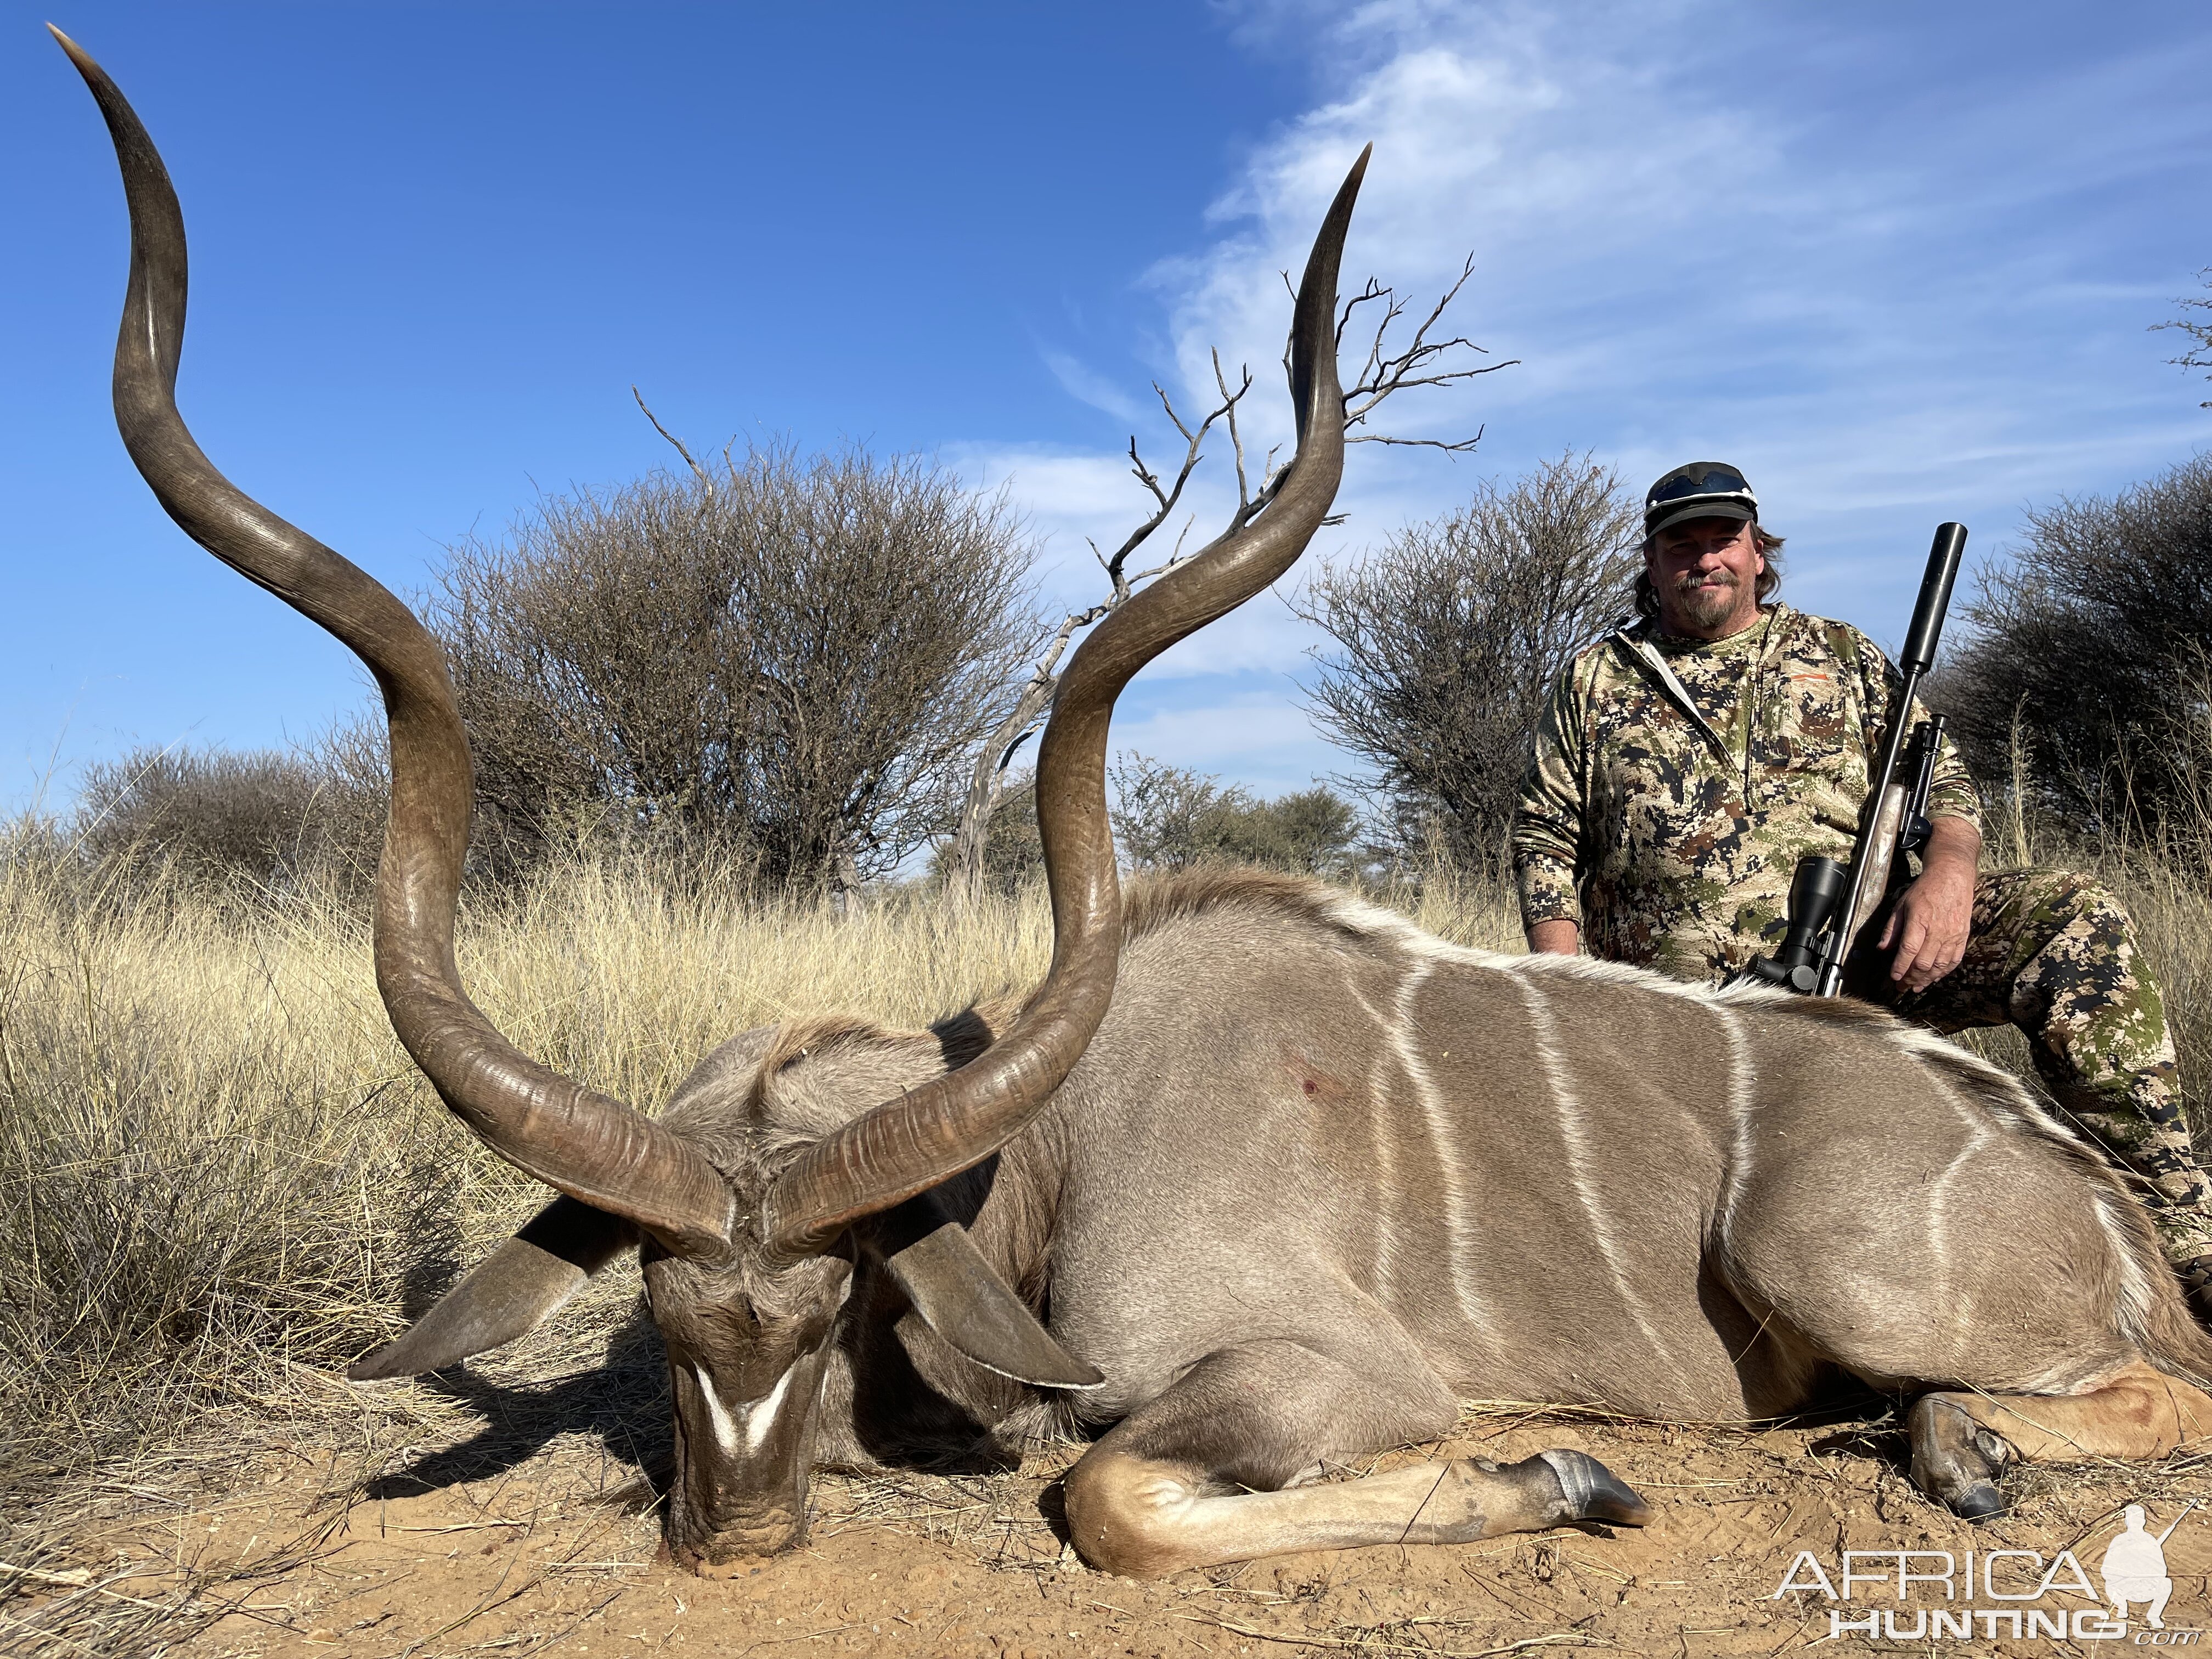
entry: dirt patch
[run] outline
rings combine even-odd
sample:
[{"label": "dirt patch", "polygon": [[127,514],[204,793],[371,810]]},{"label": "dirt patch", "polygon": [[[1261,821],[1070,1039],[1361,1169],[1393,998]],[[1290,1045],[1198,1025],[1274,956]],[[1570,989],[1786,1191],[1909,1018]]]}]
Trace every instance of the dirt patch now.
[{"label": "dirt patch", "polygon": [[[1088,1571],[1058,1531],[1057,1479],[1079,1448],[1048,1448],[1004,1474],[820,1476],[810,1543],[729,1581],[703,1582],[664,1560],[652,1491],[604,1432],[568,1431],[493,1455],[483,1433],[392,1449],[264,1456],[204,1501],[89,1523],[0,1607],[0,1653],[82,1651],[23,1639],[55,1606],[92,1594],[192,1613],[179,1651],[195,1656],[330,1655],[335,1659],[537,1655],[801,1656],[822,1651],[946,1656],[1498,1655],[1585,1648],[1647,1656],[1771,1655],[1826,1641],[1832,1605],[1855,1620],[1890,1610],[1908,1634],[1917,1612],[1968,1607],[1924,1583],[1903,1603],[1863,1583],[1847,1607],[1810,1589],[1774,1594],[1802,1550],[1833,1581],[1844,1551],[2034,1552],[2005,1559],[1999,1589],[2019,1594],[2063,1550],[2074,1550],[2091,1585],[2126,1503],[2146,1504],[2154,1532],[2183,1516],[2166,1543],[2172,1632],[2212,1623],[2212,1457],[2016,1475],[2011,1517],[1972,1528],[1921,1499],[1903,1475],[1901,1439],[1889,1423],[1748,1431],[1673,1428],[1499,1406],[1468,1412],[1449,1442],[1395,1453],[1370,1467],[1473,1454],[1508,1460],[1555,1444],[1588,1449],[1644,1492],[1659,1518],[1642,1533],[1559,1531],[1456,1547],[1387,1547],[1293,1555],[1142,1583]],[[2002,1619],[1967,1639],[1873,1640],[1875,1650],[2041,1655],[2117,1651],[2132,1641],[2013,1637]],[[2063,1571],[2039,1601],[1973,1598],[1982,1611],[2033,1607],[2063,1619],[2099,1607]],[[1866,1649],[1867,1636],[1847,1632],[1831,1650]]]}]

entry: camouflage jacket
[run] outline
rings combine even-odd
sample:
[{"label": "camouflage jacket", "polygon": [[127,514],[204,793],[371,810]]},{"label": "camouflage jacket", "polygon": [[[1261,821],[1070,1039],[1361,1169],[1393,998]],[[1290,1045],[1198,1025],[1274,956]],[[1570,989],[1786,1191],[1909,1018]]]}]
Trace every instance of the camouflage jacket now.
[{"label": "camouflage jacket", "polygon": [[[1720,641],[1674,641],[1644,621],[1583,649],[1558,682],[1542,715],[1516,818],[1513,843],[1524,927],[1559,917],[1577,921],[1589,952],[1693,979],[1717,978],[1779,942],[1786,925],[1788,893],[1798,860],[1815,853],[1848,860],[1874,760],[1901,678],[1860,630],[1775,604],[1750,628]],[[1935,772],[1929,815],[1979,822],[1978,799],[1962,760],[1947,738]],[[1671,689],[1654,662],[1662,659],[1677,681]]]}]

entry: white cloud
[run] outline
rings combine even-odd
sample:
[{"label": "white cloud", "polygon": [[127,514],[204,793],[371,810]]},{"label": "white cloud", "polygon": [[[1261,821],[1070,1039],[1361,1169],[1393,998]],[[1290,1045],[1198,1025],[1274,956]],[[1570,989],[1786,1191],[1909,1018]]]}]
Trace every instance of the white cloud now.
[{"label": "white cloud", "polygon": [[1148,412],[1113,380],[1066,352],[1046,348],[1041,354],[1043,362],[1063,389],[1078,400],[1127,422],[1138,423],[1147,418]]},{"label": "white cloud", "polygon": [[[1164,267],[1182,372],[1197,380],[1210,343],[1271,362],[1283,327],[1279,269],[1294,268],[1342,168],[1365,139],[1377,146],[1346,264],[1420,292],[1448,283],[1468,246],[1478,258],[1461,326],[1525,364],[1458,396],[1490,422],[1489,458],[1515,466],[1569,443],[1597,444],[1640,480],[1694,452],[1737,458],[1806,532],[1822,532],[1826,503],[1923,508],[1940,495],[1997,527],[2023,493],[2095,485],[2111,471],[2096,449],[2172,459],[2194,429],[2167,382],[2142,374],[2148,347],[2114,353],[2113,313],[2161,314],[2137,270],[2104,262],[2099,205],[2206,155],[2209,118],[2191,80],[2212,55],[2202,36],[2183,50],[2094,62],[2054,53],[2033,75],[1967,86],[1948,102],[1912,76],[1910,29],[1840,37],[1806,16],[1727,3],[1649,7],[1391,3],[1358,7],[1328,33],[1325,51],[1366,66],[1259,151],[1217,207],[1231,232],[1204,254]],[[1391,479],[1409,514],[1464,494],[1462,481],[1434,467]],[[1439,398],[1392,412],[1419,433],[1474,424]]]}]

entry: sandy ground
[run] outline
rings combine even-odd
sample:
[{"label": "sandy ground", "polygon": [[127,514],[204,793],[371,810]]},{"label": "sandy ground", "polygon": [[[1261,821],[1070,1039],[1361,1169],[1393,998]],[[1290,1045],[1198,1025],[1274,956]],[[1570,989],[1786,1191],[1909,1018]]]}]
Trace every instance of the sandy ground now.
[{"label": "sandy ground", "polygon": [[[1062,1541],[1056,1480],[1079,1448],[1045,1448],[1016,1473],[819,1477],[811,1541],[732,1581],[702,1582],[661,1559],[653,1492],[638,1471],[655,1457],[599,1412],[552,1389],[532,1395],[538,1414],[497,1409],[404,1445],[268,1449],[228,1469],[200,1499],[91,1516],[0,1601],[0,1653],[157,1652],[179,1636],[189,1656],[322,1655],[396,1659],[466,1655],[799,1656],[817,1652],[994,1656],[1250,1654],[1498,1655],[1581,1647],[1650,1656],[1780,1654],[1802,1649],[2036,1655],[2146,1650],[2140,1611],[2129,1637],[2100,1642],[1984,1637],[1892,1642],[1850,1632],[1830,1640],[1827,1600],[1816,1590],[1773,1595],[1802,1549],[1834,1577],[1841,1550],[2075,1552],[2093,1583],[2124,1503],[2145,1502],[2154,1531],[2184,1516],[2165,1547],[2174,1589],[2163,1635],[2212,1624],[2212,1510],[2183,1515],[2192,1498],[2212,1505],[2212,1455],[2145,1468],[2026,1472],[2014,1478],[2014,1515],[1990,1528],[1972,1529],[1917,1498],[1902,1474],[1902,1441],[1884,1421],[1747,1431],[1680,1429],[1506,1407],[1470,1409],[1449,1443],[1397,1452],[1375,1467],[1469,1453],[1510,1460],[1551,1444],[1589,1449],[1644,1492],[1659,1519],[1642,1533],[1555,1532],[1456,1547],[1389,1547],[1293,1555],[1141,1583],[1088,1571]],[[67,1607],[126,1613],[131,1603],[188,1613],[161,1636],[150,1613],[132,1640],[88,1635],[33,1640]],[[2091,1596],[2057,1588],[2029,1607],[2094,1610]],[[1999,1589],[2031,1589],[2036,1566],[2008,1558]],[[1846,1615],[1901,1607],[1860,1584]],[[1902,1613],[1967,1604],[1918,1587]]]}]

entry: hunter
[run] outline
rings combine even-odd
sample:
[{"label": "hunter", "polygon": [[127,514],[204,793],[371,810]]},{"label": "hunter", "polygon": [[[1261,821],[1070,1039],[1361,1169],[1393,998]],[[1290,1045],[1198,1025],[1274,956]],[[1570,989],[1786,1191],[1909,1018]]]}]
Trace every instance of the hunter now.
[{"label": "hunter", "polygon": [[[1800,612],[1776,599],[1782,539],[1762,528],[1753,489],[1734,467],[1700,461],[1670,471],[1648,491],[1636,616],[1578,653],[1556,684],[1540,720],[1512,836],[1523,925],[1532,951],[1595,956],[1714,983],[1781,942],[1795,867],[1812,854],[1849,861],[1875,753],[1902,680],[1880,649],[1855,627]],[[1934,831],[1880,933],[1889,983],[1859,984],[1906,1018],[1942,1032],[2011,1023],[2026,1035],[2038,1073],[2058,1104],[2139,1179],[2135,1184],[2201,1317],[2212,1318],[2212,1197],[2179,1105],[2175,1052],[2159,991],[2118,900],[2089,878],[2051,868],[1980,872],[1979,803],[1970,774],[1948,738],[1936,764],[1929,811]]]}]

